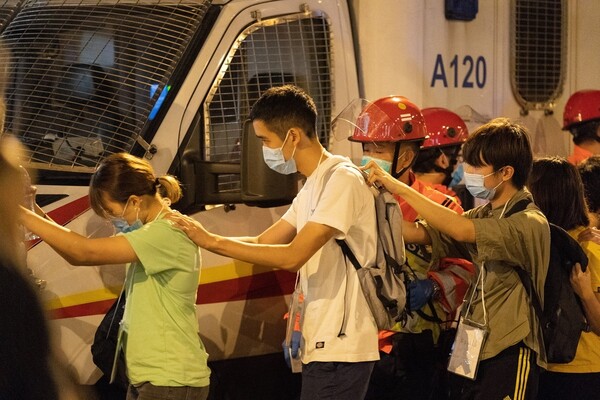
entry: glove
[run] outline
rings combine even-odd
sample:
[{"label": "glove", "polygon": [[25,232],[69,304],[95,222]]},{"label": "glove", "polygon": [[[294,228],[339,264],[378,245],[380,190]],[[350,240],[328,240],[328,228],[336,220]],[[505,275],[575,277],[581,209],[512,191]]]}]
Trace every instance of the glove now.
[{"label": "glove", "polygon": [[295,329],[292,333],[290,346],[288,347],[284,341],[282,344],[284,356],[287,365],[291,368],[290,349],[291,347],[291,356],[296,359],[298,356],[300,345],[301,336],[301,332]]},{"label": "glove", "polygon": [[412,281],[408,284],[409,302],[409,307],[410,311],[415,311],[421,309],[431,298],[433,294],[434,290],[434,286],[433,282],[429,279],[416,280]]}]

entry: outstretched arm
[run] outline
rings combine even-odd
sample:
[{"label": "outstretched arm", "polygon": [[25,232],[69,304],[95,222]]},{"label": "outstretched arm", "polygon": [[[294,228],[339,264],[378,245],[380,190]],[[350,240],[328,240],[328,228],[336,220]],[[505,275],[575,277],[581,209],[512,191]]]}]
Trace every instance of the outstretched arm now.
[{"label": "outstretched arm", "polygon": [[339,232],[335,229],[326,225],[308,222],[301,231],[295,234],[295,227],[283,220],[279,221],[257,238],[254,242],[242,241],[235,238],[228,238],[208,232],[199,222],[188,216],[182,215],[178,215],[169,217],[179,227],[199,246],[215,253],[251,263],[292,271],[297,271],[328,241]]},{"label": "outstretched arm", "polygon": [[405,242],[410,244],[414,244],[427,245],[431,244],[431,238],[429,234],[425,228],[420,223],[416,222],[409,222],[403,219],[402,224],[402,236]]},{"label": "outstretched arm", "polygon": [[21,223],[28,229],[36,234],[72,265],[93,265],[116,264],[137,261],[137,256],[126,238],[119,236],[114,237],[93,239],[83,236],[40,216],[33,212],[21,207]]},{"label": "outstretched arm", "polygon": [[[475,243],[475,227],[472,221],[441,205],[429,199],[425,196],[403,183],[394,178],[388,173],[384,171],[375,162],[371,161],[360,169],[369,171],[368,183],[372,185],[376,181],[392,193],[400,196],[407,201],[428,224],[457,241],[471,243]],[[403,227],[406,231],[407,236],[413,234],[412,229],[405,224]],[[404,239],[409,243],[410,236]]]}]

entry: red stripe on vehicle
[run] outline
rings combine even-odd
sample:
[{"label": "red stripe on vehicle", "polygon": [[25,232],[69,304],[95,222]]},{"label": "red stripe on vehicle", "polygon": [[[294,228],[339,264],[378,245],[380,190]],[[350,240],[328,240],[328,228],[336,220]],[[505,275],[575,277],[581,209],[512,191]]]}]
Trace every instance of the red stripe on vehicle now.
[{"label": "red stripe on vehicle", "polygon": [[49,315],[51,319],[55,319],[72,318],[93,315],[101,314],[105,314],[110,307],[113,303],[115,299],[109,299],[100,301],[72,306],[55,309],[49,311]]},{"label": "red stripe on vehicle", "polygon": [[246,277],[223,281],[200,285],[198,290],[197,299],[197,304],[207,304],[268,297],[280,296],[292,293],[294,289],[296,274],[286,271],[281,270],[252,275]]},{"label": "red stripe on vehicle", "polygon": [[[255,299],[280,296],[291,294],[294,289],[296,274],[285,271],[273,271],[219,282],[198,285],[197,304],[206,304]],[[94,315],[105,314],[116,299],[113,298],[105,300],[50,310],[50,318],[54,319],[73,318]]]},{"label": "red stripe on vehicle", "polygon": [[86,195],[67,204],[57,208],[47,213],[56,223],[64,226],[88,210],[90,206],[89,196]]},{"label": "red stripe on vehicle", "polygon": [[[60,225],[64,226],[88,210],[90,206],[89,196],[87,195],[55,209],[47,213],[50,218]],[[27,242],[28,249],[33,247],[42,240],[38,239]]]}]

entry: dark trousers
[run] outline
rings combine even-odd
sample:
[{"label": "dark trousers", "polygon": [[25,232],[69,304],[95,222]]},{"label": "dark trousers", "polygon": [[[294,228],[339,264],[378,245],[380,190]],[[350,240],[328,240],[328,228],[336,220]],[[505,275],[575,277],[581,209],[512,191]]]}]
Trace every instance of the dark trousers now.
[{"label": "dark trousers", "polygon": [[503,351],[493,358],[481,361],[474,381],[455,374],[450,374],[450,400],[502,400],[506,399],[517,400],[535,400],[537,396],[540,372],[540,368],[536,363],[536,353],[526,347],[522,342]]},{"label": "dark trousers", "polygon": [[303,364],[302,369],[302,377],[301,400],[362,400],[365,395],[372,370],[375,362],[359,362],[355,363],[339,362],[312,362],[308,364]]},{"label": "dark trousers", "polygon": [[180,387],[155,386],[147,382],[137,386],[129,385],[126,400],[206,400],[209,393],[209,387],[190,387],[186,386]]},{"label": "dark trousers", "polygon": [[557,372],[543,371],[540,376],[540,380],[538,400],[553,400],[557,399],[564,400],[579,400],[600,398],[600,373],[561,373]]},{"label": "dark trousers", "polygon": [[[381,359],[375,365],[365,400],[393,400],[404,399],[419,400],[444,399],[446,388],[445,382],[447,359],[442,350],[445,346],[434,346],[432,332],[428,330],[421,333],[397,333],[392,338],[392,352],[388,354],[380,352]],[[441,336],[439,343],[445,342]]]}]

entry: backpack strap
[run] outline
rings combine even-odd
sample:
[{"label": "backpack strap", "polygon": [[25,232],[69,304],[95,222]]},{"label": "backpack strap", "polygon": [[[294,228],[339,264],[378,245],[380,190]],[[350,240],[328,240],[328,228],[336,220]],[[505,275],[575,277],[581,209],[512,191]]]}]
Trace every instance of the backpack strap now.
[{"label": "backpack strap", "polygon": [[345,257],[349,259],[352,264],[357,271],[361,269],[362,267],[353,253],[345,240],[336,239],[336,243],[340,246]]},{"label": "backpack strap", "polygon": [[[353,168],[358,169],[356,166],[345,161],[340,161],[331,167],[323,177],[321,187],[315,204],[318,204],[327,183],[336,170],[341,167]],[[360,264],[348,245],[345,240],[336,239],[336,242],[341,248],[345,258],[350,260],[352,264],[357,271],[361,268]],[[337,336],[340,337],[345,336],[345,329],[347,321],[346,312],[346,302],[344,299],[344,313],[341,326]],[[381,286],[378,281],[378,297],[380,296]],[[318,185],[318,182],[314,183]],[[347,279],[346,284],[347,286]]]},{"label": "backpack strap", "polygon": [[[541,324],[543,315],[541,304],[538,296],[533,286],[533,283],[528,273],[522,268],[516,267],[515,269],[528,295],[532,301],[532,302]],[[532,200],[528,198],[520,200],[516,203],[505,213],[504,217],[507,217],[511,215],[525,210],[530,203],[532,203]]]},{"label": "backpack strap", "polygon": [[532,204],[532,200],[528,198],[525,198],[515,203],[504,215],[504,217],[507,217],[518,212],[524,211],[531,202]]},{"label": "backpack strap", "polygon": [[544,316],[539,297],[535,289],[534,289],[532,280],[528,273],[524,269],[519,267],[514,267],[528,295],[532,302],[535,311],[538,317],[540,323],[540,327],[543,327],[545,325]]},{"label": "backpack strap", "polygon": [[[385,309],[397,314],[397,302],[394,300],[387,299],[382,293],[383,282],[381,278],[377,276],[373,276],[375,284],[376,290],[376,295],[383,305],[384,305]],[[350,260],[356,271],[362,269],[360,264],[345,240],[336,239],[336,243],[340,246],[345,257]]]},{"label": "backpack strap", "polygon": [[[532,304],[540,322],[540,327],[543,327],[545,323],[540,300],[537,292],[533,286],[533,282],[527,271],[519,267],[515,267],[514,269],[518,275],[524,287],[527,294],[531,300]],[[515,203],[504,215],[505,218],[516,213],[524,211],[533,200],[526,198]]]}]

